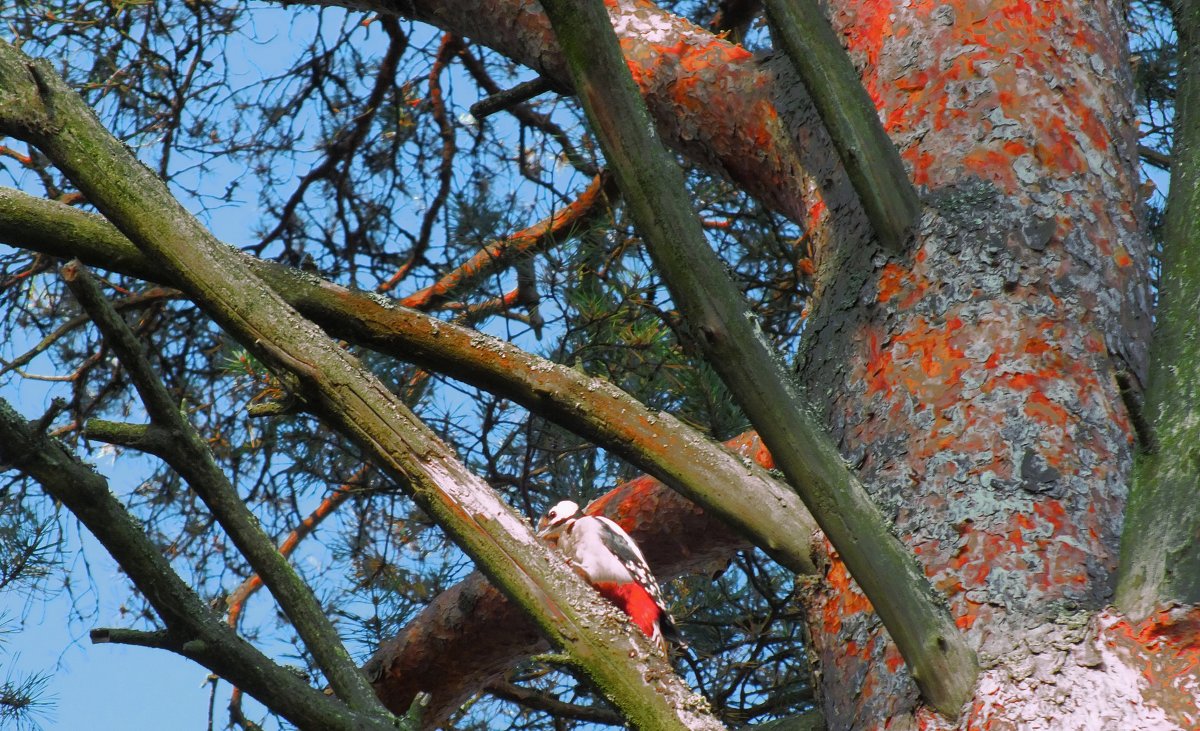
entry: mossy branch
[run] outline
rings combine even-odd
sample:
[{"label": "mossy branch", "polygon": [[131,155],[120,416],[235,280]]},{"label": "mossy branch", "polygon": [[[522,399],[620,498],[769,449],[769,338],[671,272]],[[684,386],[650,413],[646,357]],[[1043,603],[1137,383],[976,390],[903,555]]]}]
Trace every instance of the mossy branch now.
[{"label": "mossy branch", "polygon": [[544,0],[543,5],[569,64],[576,89],[650,253],[683,316],[686,330],[728,387],[876,609],[909,666],[926,700],[941,712],[956,717],[972,691],[978,671],[975,655],[928,583],[912,555],[894,535],[825,432],[815,422],[781,362],[766,341],[741,294],[706,241],[699,220],[692,209],[682,172],[658,139],[648,112],[633,82],[602,0]]},{"label": "mossy branch", "polygon": [[796,69],[819,113],[879,240],[885,248],[897,252],[911,239],[921,206],[898,152],[884,130],[875,107],[845,51],[815,0],[764,0],[772,34]]},{"label": "mossy branch", "polygon": [[1134,618],[1143,618],[1167,604],[1200,604],[1200,502],[1195,498],[1200,480],[1200,312],[1200,52],[1200,4],[1178,0],[1173,5],[1180,48],[1170,189],[1167,201],[1158,307],[1145,406],[1155,447],[1153,452],[1139,456],[1124,524],[1116,601],[1118,607]]}]

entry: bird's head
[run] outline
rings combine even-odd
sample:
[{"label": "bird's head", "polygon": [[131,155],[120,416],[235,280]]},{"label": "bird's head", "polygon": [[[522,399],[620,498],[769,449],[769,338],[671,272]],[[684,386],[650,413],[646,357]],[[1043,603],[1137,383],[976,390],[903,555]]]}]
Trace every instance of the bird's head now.
[{"label": "bird's head", "polygon": [[577,519],[581,512],[579,506],[574,502],[567,499],[558,503],[549,510],[546,515],[541,518],[538,524],[538,536],[549,543],[556,543],[562,531]]}]

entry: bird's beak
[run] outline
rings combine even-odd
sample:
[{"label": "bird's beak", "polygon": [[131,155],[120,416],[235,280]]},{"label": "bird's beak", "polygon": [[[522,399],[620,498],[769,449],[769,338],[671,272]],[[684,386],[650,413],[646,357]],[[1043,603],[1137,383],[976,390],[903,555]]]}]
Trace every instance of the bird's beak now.
[{"label": "bird's beak", "polygon": [[562,526],[551,525],[545,516],[539,520],[537,533],[538,537],[547,542],[552,544],[556,544],[560,534]]}]

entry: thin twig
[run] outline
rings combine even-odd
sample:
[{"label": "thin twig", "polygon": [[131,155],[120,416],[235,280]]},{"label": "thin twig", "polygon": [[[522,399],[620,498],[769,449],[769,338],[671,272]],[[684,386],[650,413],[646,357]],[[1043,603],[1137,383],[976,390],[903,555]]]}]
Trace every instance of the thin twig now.
[{"label": "thin twig", "polygon": [[529,81],[523,82],[512,88],[494,93],[472,105],[469,109],[470,114],[477,120],[481,120],[495,113],[525,102],[552,89],[552,85],[546,78],[540,77]]},{"label": "thin twig", "polygon": [[442,144],[438,172],[438,187],[423,216],[417,239],[405,263],[387,280],[377,287],[378,292],[387,292],[391,290],[422,262],[430,241],[433,226],[449,195],[453,174],[453,162],[457,151],[454,128],[448,116],[442,90],[441,76],[451,60],[461,49],[461,42],[457,35],[446,33],[443,38],[428,78],[430,111],[438,128]]},{"label": "thin twig", "polygon": [[529,227],[488,244],[469,259],[431,285],[402,299],[399,304],[426,312],[493,272],[502,269],[519,258],[554,246],[583,230],[594,220],[608,210],[609,201],[615,193],[615,185],[610,175],[602,173],[594,178],[587,188],[567,207],[556,210],[548,217]]}]

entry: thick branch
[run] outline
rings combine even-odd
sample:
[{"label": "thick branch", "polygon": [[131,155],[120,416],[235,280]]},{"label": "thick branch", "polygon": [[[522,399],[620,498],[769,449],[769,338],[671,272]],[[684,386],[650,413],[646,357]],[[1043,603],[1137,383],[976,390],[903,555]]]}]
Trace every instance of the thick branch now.
[{"label": "thick branch", "polygon": [[[242,260],[275,292],[334,336],[453,377],[513,400],[621,456],[703,506],[788,568],[799,573],[813,573],[811,538],[817,527],[801,501],[760,467],[726,450],[666,412],[654,412],[607,381],[588,377],[571,368],[557,365],[497,339],[404,308],[391,306],[367,293],[354,291],[277,264],[243,256]],[[161,268],[156,268],[118,231],[100,217],[0,187],[0,241],[65,258],[76,258],[138,277],[179,286],[179,280]],[[745,505],[776,506],[769,510],[746,511]]]},{"label": "thick branch", "polygon": [[167,436],[153,452],[173,467],[198,494],[258,576],[262,578],[325,675],[333,691],[352,708],[366,713],[383,711],[376,696],[343,645],[330,619],[306,583],[295,573],[214,460],[206,441],[184,417],[177,403],[150,366],[140,341],[104,296],[97,283],[80,262],[74,260],[62,268],[62,276],[126,370],[155,426]]},{"label": "thick branch", "polygon": [[767,344],[741,294],[710,247],[688,198],[681,170],[656,137],[646,108],[631,78],[603,4],[599,1],[545,0],[544,5],[571,66],[576,89],[651,254],[663,276],[693,338],[733,394],[872,603],[907,662],[927,701],[946,715],[957,715],[970,695],[978,672],[975,656],[908,551],[889,530],[883,518],[824,431],[816,425],[779,360]]},{"label": "thick branch", "polygon": [[[538,540],[529,527],[449,450],[400,400],[344,350],[290,308],[244,265],[240,255],[214,239],[170,194],[166,187],[101,126],[89,109],[44,62],[33,62],[8,45],[0,43],[0,88],[12,88],[39,101],[46,114],[32,119],[0,102],[0,120],[11,112],[17,123],[0,122],[0,127],[39,147],[144,254],[180,279],[183,289],[246,348],[279,374],[314,413],[352,440],[411,493],[418,505],[437,522],[501,589],[527,612],[555,645],[563,648],[638,728],[718,729],[720,724],[699,710],[690,692],[638,633],[627,633],[625,622]],[[658,675],[653,687],[642,681],[646,671]]]},{"label": "thick branch", "polygon": [[[489,681],[502,676],[519,661],[546,648],[532,624],[477,572],[438,596],[393,639],[384,643],[367,666],[390,707],[405,707],[419,690],[430,690],[434,696],[428,717],[438,721],[451,713]],[[709,512],[704,512],[652,478],[640,477],[610,491],[587,507],[588,514],[601,514],[621,524],[641,546],[655,575],[664,581],[683,574],[714,573],[726,566],[731,556],[747,545]],[[764,462],[770,459],[757,439],[740,439],[730,447]]]},{"label": "thick branch", "polygon": [[[66,506],[97,537],[151,604],[168,629],[164,637],[156,634],[156,639],[169,640],[168,649],[190,658],[249,692],[271,709],[303,729],[395,729],[390,723],[377,717],[357,714],[300,680],[295,674],[275,664],[225,626],[178,577],[160,551],[109,490],[104,478],[65,450],[61,444],[32,429],[4,400],[0,400],[0,460],[38,481],[50,496]],[[118,637],[130,638],[128,633],[117,632]]]},{"label": "thick branch", "polygon": [[1200,324],[1197,314],[1200,309],[1200,51],[1200,5],[1180,0],[1174,4],[1179,39],[1180,61],[1170,185],[1166,212],[1159,300],[1146,405],[1158,448],[1139,460],[1124,524],[1117,596],[1118,607],[1135,619],[1143,618],[1167,603],[1196,604],[1200,602],[1200,506],[1195,494],[1200,478]]},{"label": "thick branch", "polygon": [[876,109],[849,58],[815,0],[764,0],[774,37],[792,62],[813,100],[881,243],[891,251],[899,251],[911,237],[920,209],[919,201],[898,153],[881,124]]}]

